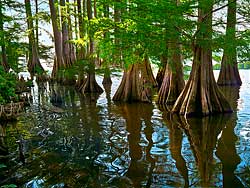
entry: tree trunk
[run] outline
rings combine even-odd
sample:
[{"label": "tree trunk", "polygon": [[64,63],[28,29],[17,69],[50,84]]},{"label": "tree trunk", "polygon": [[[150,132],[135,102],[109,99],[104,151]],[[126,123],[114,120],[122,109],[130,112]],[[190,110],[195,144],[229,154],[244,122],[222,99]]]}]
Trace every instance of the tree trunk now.
[{"label": "tree trunk", "polygon": [[105,68],[104,77],[102,83],[104,85],[111,85],[112,84],[111,75],[110,77],[111,73],[109,68]]},{"label": "tree trunk", "polygon": [[199,1],[198,29],[194,46],[194,58],[193,62],[192,69],[189,79],[185,87],[174,105],[172,111],[179,114],[187,116],[195,115],[199,115],[203,116],[210,115],[216,113],[221,113],[232,112],[232,108],[230,106],[228,102],[223,95],[217,85],[213,74],[212,65],[212,52],[211,48],[212,32],[212,15],[213,1],[209,0]]},{"label": "tree trunk", "polygon": [[[35,23],[35,27],[36,31],[35,35],[36,37],[35,38],[37,45],[38,49],[39,47],[39,26],[38,28],[39,23],[38,20],[39,22],[38,18],[36,18]],[[38,0],[35,0],[35,12],[37,16],[39,11],[38,6]]]},{"label": "tree trunk", "polygon": [[51,15],[52,24],[54,37],[54,42],[56,55],[55,59],[52,73],[52,77],[58,79],[59,81],[62,77],[58,75],[58,73],[60,69],[65,68],[65,66],[63,52],[62,34],[60,30],[58,29],[60,28],[59,25],[61,23],[58,23],[57,9],[55,6],[55,0],[49,0],[50,11]]},{"label": "tree trunk", "polygon": [[237,60],[237,56],[236,47],[237,47],[236,42],[236,35],[235,37],[236,31],[236,4],[237,4],[236,0],[228,0],[228,7],[227,20],[226,37],[226,43],[224,49],[223,57],[222,59],[221,68],[219,76],[218,81],[217,80],[218,85],[227,85],[240,86],[242,83],[239,73]]},{"label": "tree trunk", "polygon": [[[68,33],[69,39],[70,40],[74,39],[73,38],[73,31],[71,17],[72,12],[69,10],[67,13],[69,14],[68,21],[68,29],[69,35]],[[75,63],[76,61],[76,53],[74,45],[71,43],[69,43],[70,53],[71,59],[72,63]],[[66,1],[69,5],[69,0],[67,0]]]},{"label": "tree trunk", "polygon": [[[83,19],[85,16],[85,11],[86,7],[84,6],[85,4],[85,0],[81,1],[83,0],[77,0],[77,4],[78,18],[79,35],[82,40],[84,39],[85,33],[85,29]],[[77,59],[80,60],[85,59],[86,57],[86,50],[84,46],[80,46],[79,48],[78,55]]]},{"label": "tree trunk", "polygon": [[129,70],[124,70],[123,77],[119,87],[116,92],[114,96],[113,95],[113,100],[116,101],[132,102],[133,101],[141,101],[140,89],[139,84],[139,76],[138,71],[139,73],[139,68],[137,64],[133,64],[127,69]]},{"label": "tree trunk", "polygon": [[66,14],[68,14],[67,8],[65,4],[65,0],[60,0],[60,5],[65,9],[61,10],[61,15],[62,31],[62,39],[63,47],[64,59],[65,67],[71,67],[74,62],[73,61],[71,58],[73,56],[70,53],[70,47],[69,38],[70,40],[69,33],[68,20],[65,15]]},{"label": "tree trunk", "polygon": [[[98,84],[96,81],[95,76],[95,59],[92,57],[94,52],[94,44],[93,39],[91,35],[91,33],[89,33],[89,51],[88,58],[90,62],[89,63],[89,69],[87,73],[87,77],[84,81],[80,87],[80,92],[85,93],[102,93],[103,91],[103,90]],[[90,21],[92,18],[93,17],[92,12],[92,7],[91,0],[87,0],[87,10],[88,20]]]},{"label": "tree trunk", "polygon": [[164,76],[166,69],[167,62],[167,58],[166,56],[162,56],[161,59],[161,61],[162,67],[160,67],[157,73],[156,80],[158,85],[158,89],[160,89],[161,86],[163,81]]},{"label": "tree trunk", "polygon": [[38,55],[37,41],[35,39],[34,29],[32,17],[31,6],[30,0],[25,0],[25,5],[27,22],[28,26],[29,34],[28,32],[29,44],[31,48],[29,52],[28,69],[32,77],[35,74],[40,74],[44,73],[44,70],[42,66],[41,65]]},{"label": "tree trunk", "polygon": [[157,103],[162,104],[173,105],[177,99],[179,95],[183,89],[185,84],[184,79],[183,72],[183,68],[181,60],[181,50],[179,42],[179,35],[177,31],[174,33],[172,33],[172,39],[169,43],[168,49],[169,51],[169,59],[167,64],[166,67],[162,84],[158,94],[158,98]]},{"label": "tree trunk", "polygon": [[156,79],[154,77],[151,67],[149,60],[150,59],[146,56],[143,61],[143,62],[140,67],[141,71],[141,75],[144,80],[146,80],[147,83],[149,87],[154,88],[156,88],[158,85]]},{"label": "tree trunk", "polygon": [[10,68],[8,63],[7,60],[6,50],[5,43],[5,37],[3,25],[4,25],[3,20],[4,14],[3,16],[2,10],[3,6],[2,8],[3,4],[2,6],[2,1],[0,1],[0,24],[1,40],[1,64],[6,72],[8,72]]}]

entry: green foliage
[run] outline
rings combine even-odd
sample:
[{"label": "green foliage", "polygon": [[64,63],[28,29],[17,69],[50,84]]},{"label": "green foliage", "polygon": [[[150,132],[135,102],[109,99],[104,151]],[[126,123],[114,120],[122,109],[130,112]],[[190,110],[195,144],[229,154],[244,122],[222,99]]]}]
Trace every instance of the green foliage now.
[{"label": "green foliage", "polygon": [[5,73],[2,68],[1,66],[0,68],[0,104],[10,103],[8,102],[10,102],[12,98],[17,98],[16,94],[15,93],[16,81],[16,77],[13,75],[9,73]]},{"label": "green foliage", "polygon": [[220,70],[221,69],[221,65],[220,64],[216,64],[214,65],[213,66],[213,70]]}]

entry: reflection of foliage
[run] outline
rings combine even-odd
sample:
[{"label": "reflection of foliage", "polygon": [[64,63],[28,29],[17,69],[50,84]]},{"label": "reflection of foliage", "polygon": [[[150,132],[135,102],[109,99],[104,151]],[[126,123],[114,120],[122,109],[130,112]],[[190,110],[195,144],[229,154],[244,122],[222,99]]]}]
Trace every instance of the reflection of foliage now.
[{"label": "reflection of foliage", "polygon": [[7,73],[6,74],[0,66],[0,104],[4,104],[10,102],[12,97],[18,97],[15,94],[16,79],[14,75]]}]

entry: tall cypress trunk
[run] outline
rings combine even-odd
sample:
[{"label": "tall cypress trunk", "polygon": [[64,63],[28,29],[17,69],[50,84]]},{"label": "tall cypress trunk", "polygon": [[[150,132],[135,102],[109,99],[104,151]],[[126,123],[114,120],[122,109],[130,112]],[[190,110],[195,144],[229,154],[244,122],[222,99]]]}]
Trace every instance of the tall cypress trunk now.
[{"label": "tall cypress trunk", "polygon": [[137,64],[133,64],[129,66],[128,70],[124,70],[123,77],[118,89],[113,97],[113,100],[116,101],[122,101],[126,102],[137,101],[141,101],[140,91],[139,80],[139,76],[138,71],[139,73],[139,68]]},{"label": "tall cypress trunk", "polygon": [[49,2],[51,17],[53,30],[54,38],[55,51],[56,55],[55,59],[52,73],[52,77],[54,78],[61,79],[58,77],[58,73],[59,69],[65,68],[65,66],[63,52],[62,34],[59,28],[60,23],[58,23],[58,17],[57,13],[58,11],[56,7],[55,6],[56,1],[54,0],[49,0]]},{"label": "tall cypress trunk", "polygon": [[218,81],[217,80],[218,85],[229,85],[240,86],[242,83],[239,73],[237,60],[237,56],[236,47],[237,47],[236,40],[236,9],[237,1],[235,0],[228,0],[228,6],[227,21],[226,34],[225,39],[226,37],[226,43],[224,46],[224,51],[221,64],[221,68],[219,76]]},{"label": "tall cypress trunk", "polygon": [[10,68],[9,65],[7,61],[7,57],[5,44],[5,40],[3,24],[4,24],[3,22],[3,18],[4,16],[2,12],[2,1],[0,1],[0,27],[1,37],[1,41],[2,45],[1,46],[1,64],[6,72],[8,72]]},{"label": "tall cypress trunk", "polygon": [[[90,61],[89,64],[87,73],[87,77],[81,85],[79,89],[81,93],[102,93],[103,91],[103,90],[98,84],[96,81],[95,76],[95,63],[96,59],[93,58],[94,48],[94,43],[93,38],[91,35],[91,33],[89,33],[89,49],[88,60]],[[92,5],[91,0],[87,0],[87,14],[89,22],[93,17],[92,9]]]},{"label": "tall cypress trunk", "polygon": [[[38,20],[39,22],[38,18],[36,18],[35,23],[35,27],[36,31],[35,35],[36,35],[35,39],[37,44],[37,47],[39,47],[39,29],[38,24],[39,24]],[[37,16],[39,11],[38,6],[38,0],[35,0],[35,12]]]},{"label": "tall cypress trunk", "polygon": [[[180,38],[180,34],[178,30],[174,28],[168,28],[170,31],[171,39],[168,40],[167,45],[167,52],[168,58],[165,70],[163,81],[161,85],[161,87],[158,94],[158,98],[157,102],[160,104],[164,104],[173,105],[181,92],[183,89],[185,84],[184,81],[183,68],[181,54]],[[178,0],[173,0],[173,4],[178,8]],[[178,16],[182,16],[180,15],[175,15]]]},{"label": "tall cypress trunk", "polygon": [[68,14],[68,8],[66,7],[65,0],[60,0],[60,3],[61,7],[64,7],[64,10],[61,11],[61,15],[62,31],[62,36],[63,50],[65,66],[68,67],[72,66],[73,62],[74,64],[74,59],[72,59],[73,55],[70,53],[73,53],[70,48],[71,48],[70,46],[69,39],[70,41],[69,30],[69,19],[64,15],[67,14]]},{"label": "tall cypress trunk", "polygon": [[173,107],[172,111],[180,114],[185,116],[198,115],[204,116],[216,113],[221,113],[232,112],[230,105],[221,92],[217,85],[213,74],[212,65],[212,52],[211,48],[212,34],[212,15],[213,1],[209,0],[205,0],[203,1],[199,1],[198,22],[198,28],[195,42],[193,50],[194,57],[193,61],[192,70],[188,81],[182,92]]},{"label": "tall cypress trunk", "polygon": [[[154,85],[155,84],[156,84],[155,78],[152,82],[151,76],[152,72],[150,74],[151,69],[149,65],[148,70],[146,66],[141,66],[144,64],[136,63],[129,66],[128,69],[124,69],[123,77],[118,89],[113,97],[113,100],[116,101],[131,102],[136,101],[147,102],[151,102],[152,96],[152,89]],[[144,62],[148,63],[148,61],[144,59]]]},{"label": "tall cypress trunk", "polygon": [[158,89],[160,89],[164,78],[166,68],[167,62],[167,56],[165,55],[164,54],[161,58],[161,66],[158,70],[157,74],[156,79],[158,85]]},{"label": "tall cypress trunk", "polygon": [[38,51],[37,42],[35,38],[33,22],[31,9],[31,5],[30,0],[25,0],[25,5],[27,22],[28,26],[29,33],[28,34],[30,48],[31,48],[29,52],[28,69],[32,77],[35,73],[40,74],[44,72],[44,70],[42,66],[41,65],[39,58]]}]

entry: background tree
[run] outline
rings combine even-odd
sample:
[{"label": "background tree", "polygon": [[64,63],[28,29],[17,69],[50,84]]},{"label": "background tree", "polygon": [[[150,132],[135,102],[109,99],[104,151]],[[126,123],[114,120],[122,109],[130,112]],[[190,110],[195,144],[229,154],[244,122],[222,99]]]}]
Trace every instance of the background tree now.
[{"label": "background tree", "polygon": [[225,40],[224,51],[221,64],[221,68],[219,76],[218,81],[217,80],[218,85],[230,85],[239,86],[242,84],[240,76],[238,69],[237,54],[237,49],[236,51],[237,46],[236,35],[236,11],[237,1],[235,0],[228,0],[228,1],[227,22]]},{"label": "background tree", "polygon": [[25,4],[26,16],[28,28],[29,47],[29,54],[28,65],[28,69],[32,77],[35,74],[43,74],[44,72],[44,70],[40,62],[38,51],[38,44],[36,39],[35,38],[34,30],[35,30],[33,22],[33,19],[31,9],[31,4],[30,0],[25,0]]}]

